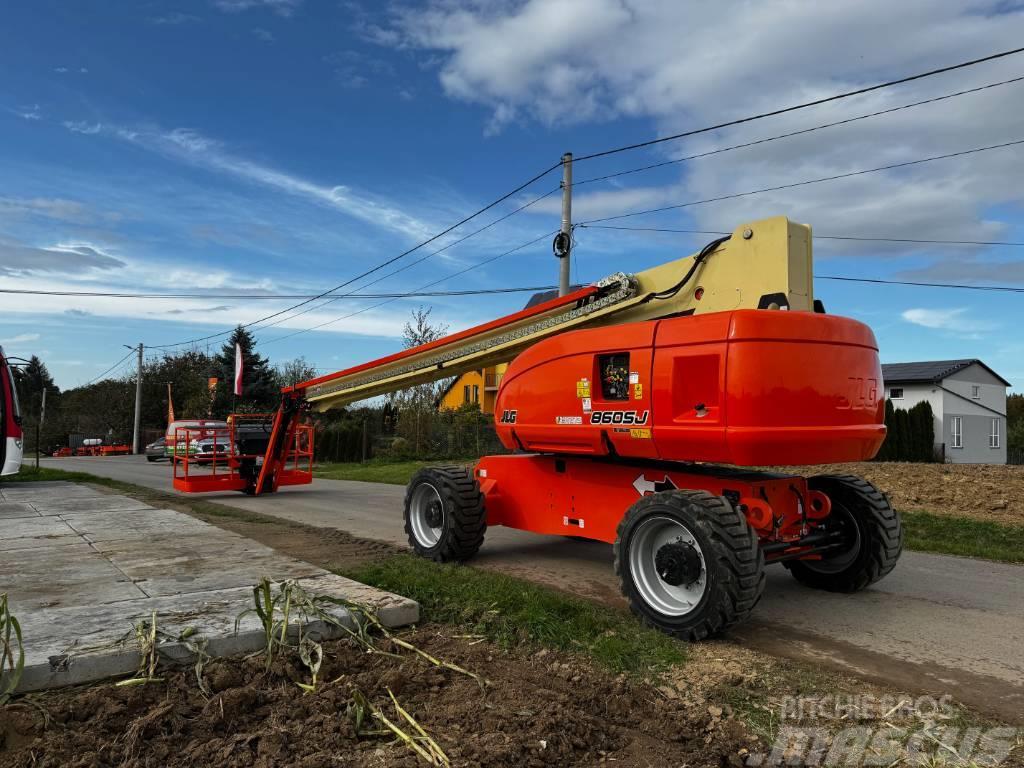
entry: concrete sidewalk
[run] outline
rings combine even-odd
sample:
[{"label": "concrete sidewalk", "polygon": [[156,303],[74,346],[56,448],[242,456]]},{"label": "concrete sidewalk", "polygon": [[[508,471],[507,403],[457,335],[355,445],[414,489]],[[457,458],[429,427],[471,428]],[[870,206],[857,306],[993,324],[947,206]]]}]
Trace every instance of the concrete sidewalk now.
[{"label": "concrete sidewalk", "polygon": [[[235,634],[235,618],[253,604],[252,587],[264,577],[277,581],[296,578],[307,592],[367,605],[387,627],[418,621],[419,606],[413,601],[339,577],[307,563],[280,554],[266,546],[172,510],[157,509],[133,499],[66,482],[34,482],[0,486],[0,593],[8,592],[10,610],[21,622],[27,661],[19,692],[84,682],[135,671],[140,656],[130,637],[133,625],[157,612],[157,627],[172,638],[189,628],[189,644],[205,638],[207,652],[214,656],[262,648],[264,633],[255,615],[244,618]],[[187,658],[190,652],[184,643],[171,641],[160,645],[161,654],[174,658]],[[331,611],[340,622],[353,625],[348,611],[340,607]],[[313,628],[327,635],[328,627]]]}]

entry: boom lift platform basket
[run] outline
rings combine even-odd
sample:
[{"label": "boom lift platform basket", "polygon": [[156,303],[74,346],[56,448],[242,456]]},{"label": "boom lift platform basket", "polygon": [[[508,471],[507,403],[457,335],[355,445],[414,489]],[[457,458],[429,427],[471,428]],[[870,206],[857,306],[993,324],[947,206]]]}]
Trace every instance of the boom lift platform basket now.
[{"label": "boom lift platform basket", "polygon": [[[223,491],[241,491],[255,495],[257,487],[265,492],[276,490],[279,486],[308,484],[312,482],[312,472],[314,431],[312,425],[290,424],[279,414],[233,414],[227,429],[204,427],[180,427],[176,429],[172,456],[173,484],[176,490],[188,493]],[[261,476],[268,450],[276,441],[284,444],[284,455],[272,477]],[[203,452],[197,449],[203,440]]]}]

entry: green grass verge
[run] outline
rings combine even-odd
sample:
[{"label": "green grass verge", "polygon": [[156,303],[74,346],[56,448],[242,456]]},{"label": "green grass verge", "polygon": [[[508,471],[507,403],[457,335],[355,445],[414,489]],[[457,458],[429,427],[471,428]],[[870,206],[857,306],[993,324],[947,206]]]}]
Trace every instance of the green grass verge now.
[{"label": "green grass verge", "polygon": [[345,571],[342,575],[418,600],[425,620],[469,626],[472,632],[486,637],[506,648],[524,644],[586,654],[611,671],[643,675],[655,673],[686,660],[686,645],[657,631],[643,627],[625,611],[571,596],[509,576],[459,565],[443,565],[409,555],[397,555],[381,561],[361,565]]},{"label": "green grass verge", "polygon": [[1017,563],[1024,563],[1024,526],[934,515],[926,512],[902,512],[905,548],[913,550]]},{"label": "green grass verge", "polygon": [[455,460],[415,461],[391,462],[373,460],[365,463],[325,463],[314,466],[314,476],[328,479],[386,483],[387,484],[406,485],[417,471],[424,467],[451,464],[474,464],[474,459]]}]

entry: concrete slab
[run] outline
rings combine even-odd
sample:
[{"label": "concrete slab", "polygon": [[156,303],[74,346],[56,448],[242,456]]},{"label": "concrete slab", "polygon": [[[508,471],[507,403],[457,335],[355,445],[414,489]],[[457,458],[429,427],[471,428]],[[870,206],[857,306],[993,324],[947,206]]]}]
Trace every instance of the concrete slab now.
[{"label": "concrete slab", "polygon": [[[166,639],[158,648],[163,661],[188,662],[193,656],[188,644],[205,643],[205,652],[214,657],[259,650],[264,646],[265,637],[258,619],[252,613],[240,619],[237,633],[234,624],[241,613],[252,606],[252,592],[250,587],[166,598],[133,600],[106,606],[98,612],[93,606],[37,611],[27,616],[22,625],[24,636],[33,638],[33,644],[26,654],[26,665],[19,687],[22,692],[78,683],[131,673],[138,669],[140,656],[131,632],[134,624],[150,620],[153,612],[157,612],[157,627]],[[338,576],[329,574],[298,580],[306,593],[361,603],[374,611],[378,620],[387,627],[403,626],[418,621],[418,605],[413,601],[376,590]],[[327,638],[339,636],[345,632],[327,622],[306,622],[302,631],[314,637]],[[352,629],[356,621],[347,609],[336,605],[326,612],[342,625]],[[70,645],[62,628],[69,625],[77,627],[77,636]],[[190,633],[186,641],[178,640],[187,629]],[[290,634],[294,638],[299,626],[295,624]]]},{"label": "concrete slab", "polygon": [[209,533],[211,526],[181,513],[171,510],[163,510],[148,507],[141,509],[118,509],[89,512],[64,513],[59,517],[88,541],[95,543],[122,540],[136,540],[164,536],[195,535]]},{"label": "concrete slab", "polygon": [[[131,627],[157,612],[157,625],[166,641],[160,644],[161,656],[178,661],[190,660],[196,642],[205,643],[205,652],[213,656],[257,650],[264,644],[263,631],[254,615],[244,618],[235,633],[235,618],[252,604],[252,588],[263,576],[273,580],[298,579],[307,592],[366,606],[387,627],[417,622],[420,608],[414,601],[339,577],[253,541],[172,510],[156,509],[119,495],[78,495],[64,483],[43,485],[37,497],[30,493],[35,483],[17,487],[22,500],[2,505],[20,505],[23,516],[6,518],[0,526],[0,591],[8,591],[11,610],[22,624],[27,663],[18,691],[87,682],[136,671],[140,659]],[[343,632],[334,626],[313,621],[304,630],[328,637]],[[338,606],[330,611],[344,626],[355,626],[348,610]],[[191,630],[187,641],[178,640],[185,629]],[[42,506],[48,512],[27,516]]]},{"label": "concrete slab", "polygon": [[29,504],[21,502],[0,502],[0,520],[5,520],[29,517],[38,517],[40,513]]},{"label": "concrete slab", "polygon": [[45,486],[38,488],[28,486],[42,485],[34,482],[14,485],[9,484],[4,486],[2,492],[5,501],[23,501],[27,499],[78,498],[94,498],[111,495],[87,486],[63,482],[50,483]]},{"label": "concrete slab", "polygon": [[80,542],[80,539],[72,528],[58,517],[23,517],[4,520],[2,536],[0,536],[0,552],[10,550],[48,546],[55,544]]},{"label": "concrete slab", "polygon": [[37,609],[81,605],[93,605],[148,596],[109,561],[98,555],[92,547],[79,539],[79,543],[67,543],[57,546],[15,549],[5,551],[0,559],[0,590],[8,592],[11,609],[19,617]]},{"label": "concrete slab", "polygon": [[43,515],[55,514],[60,515],[74,513],[122,510],[153,509],[153,507],[125,496],[115,495],[107,495],[94,497],[62,497],[50,499],[32,500],[33,507]]}]

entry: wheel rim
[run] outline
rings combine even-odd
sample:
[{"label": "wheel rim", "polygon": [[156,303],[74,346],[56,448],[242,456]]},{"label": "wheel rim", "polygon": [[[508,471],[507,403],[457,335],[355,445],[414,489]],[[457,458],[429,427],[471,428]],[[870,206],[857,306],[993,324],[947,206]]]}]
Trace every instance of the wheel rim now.
[{"label": "wheel rim", "polygon": [[707,585],[707,570],[703,551],[693,533],[678,520],[663,516],[655,516],[642,521],[635,530],[631,538],[628,557],[631,575],[640,597],[651,607],[664,615],[677,617],[684,616],[695,610],[705,593]]},{"label": "wheel rim", "polygon": [[442,535],[445,515],[443,502],[437,489],[428,483],[422,483],[414,490],[410,505],[410,522],[413,534],[417,541],[425,547],[430,548],[436,546]]},{"label": "wheel rim", "polygon": [[823,574],[834,574],[842,572],[853,564],[861,551],[861,533],[853,514],[844,506],[833,502],[832,512],[826,525],[833,530],[842,530],[849,543],[848,547],[833,554],[826,554],[819,560],[808,559],[800,561],[808,570]]}]

